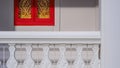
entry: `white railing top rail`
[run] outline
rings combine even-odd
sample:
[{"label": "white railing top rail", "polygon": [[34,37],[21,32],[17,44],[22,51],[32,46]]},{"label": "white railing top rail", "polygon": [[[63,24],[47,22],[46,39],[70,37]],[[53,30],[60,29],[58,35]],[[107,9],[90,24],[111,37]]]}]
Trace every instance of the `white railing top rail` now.
[{"label": "white railing top rail", "polygon": [[34,32],[30,31],[32,32],[0,32],[0,38],[100,38],[100,32],[95,31],[85,32]]},{"label": "white railing top rail", "polygon": [[85,32],[87,31],[79,32],[32,32],[34,31],[28,32],[22,32],[15,31],[11,32],[0,32],[0,43],[8,43],[6,42],[11,43],[44,43],[48,42],[49,43],[54,43],[52,42],[56,43],[60,43],[64,42],[62,43],[66,42],[71,43],[69,42],[74,43],[88,43],[86,42],[93,43],[100,43],[100,32],[95,31]]}]

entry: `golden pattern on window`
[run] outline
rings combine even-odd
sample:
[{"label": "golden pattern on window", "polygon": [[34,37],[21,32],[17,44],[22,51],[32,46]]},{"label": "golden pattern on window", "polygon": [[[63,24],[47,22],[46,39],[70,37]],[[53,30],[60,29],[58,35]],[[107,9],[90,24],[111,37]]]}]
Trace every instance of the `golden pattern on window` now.
[{"label": "golden pattern on window", "polygon": [[38,6],[37,10],[38,8],[38,18],[49,18],[50,16],[50,0],[38,0],[37,4]]},{"label": "golden pattern on window", "polygon": [[31,9],[32,3],[31,5],[31,0],[19,0],[19,17],[22,18],[31,18]]}]

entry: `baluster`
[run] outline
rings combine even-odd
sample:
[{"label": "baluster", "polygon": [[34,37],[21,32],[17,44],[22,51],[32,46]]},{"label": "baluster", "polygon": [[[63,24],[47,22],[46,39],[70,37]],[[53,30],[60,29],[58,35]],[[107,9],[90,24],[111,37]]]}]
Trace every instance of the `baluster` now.
[{"label": "baluster", "polygon": [[66,68],[67,66],[67,62],[65,56],[65,49],[66,51],[65,45],[67,44],[63,43],[61,44],[59,44],[60,54],[60,61],[58,62],[60,62],[59,66],[61,67],[58,68]]},{"label": "baluster", "polygon": [[8,68],[16,68],[17,64],[17,63],[14,56],[15,48],[15,44],[11,43],[12,44],[7,44],[9,45],[10,57],[8,60],[7,65]]},{"label": "baluster", "polygon": [[43,59],[41,63],[41,67],[44,68],[50,68],[50,64],[51,66],[50,61],[48,56],[49,54],[48,55],[49,49],[49,43],[43,43],[39,46],[43,48],[43,52],[44,54]]},{"label": "baluster", "polygon": [[77,44],[77,47],[76,47],[78,55],[77,57],[79,58],[75,60],[78,62],[74,65],[76,65],[76,68],[84,68],[82,67],[84,64],[84,62],[80,60],[82,60],[82,55],[81,57],[82,50],[85,46],[82,44]]},{"label": "baluster", "polygon": [[32,49],[31,45],[33,44],[29,43],[25,43],[24,45],[26,49],[26,58],[24,62],[24,68],[33,68],[34,64],[34,63],[31,56]]}]

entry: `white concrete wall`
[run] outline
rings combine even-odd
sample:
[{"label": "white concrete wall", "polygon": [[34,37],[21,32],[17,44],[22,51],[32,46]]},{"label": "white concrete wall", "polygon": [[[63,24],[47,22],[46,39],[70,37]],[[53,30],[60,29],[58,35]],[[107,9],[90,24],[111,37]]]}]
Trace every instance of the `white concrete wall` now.
[{"label": "white concrete wall", "polygon": [[61,21],[60,25],[61,23],[60,30],[63,31],[98,31],[99,29],[99,7],[98,0],[61,0]]},{"label": "white concrete wall", "polygon": [[119,9],[120,5],[120,0],[101,0],[101,16],[102,14],[101,18],[102,26],[101,24],[102,28],[102,67],[100,68],[120,68],[120,7]]}]

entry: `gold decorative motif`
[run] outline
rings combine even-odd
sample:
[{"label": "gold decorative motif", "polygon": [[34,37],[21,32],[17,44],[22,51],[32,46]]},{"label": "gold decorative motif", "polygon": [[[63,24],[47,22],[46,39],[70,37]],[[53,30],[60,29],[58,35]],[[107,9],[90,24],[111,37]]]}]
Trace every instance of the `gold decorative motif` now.
[{"label": "gold decorative motif", "polygon": [[37,4],[38,6],[38,18],[49,18],[50,16],[50,9],[49,11],[50,7],[50,0],[38,0]]},{"label": "gold decorative motif", "polygon": [[31,7],[32,3],[31,5],[31,0],[19,0],[19,10],[20,8],[19,13],[19,17],[22,18],[31,18]]}]

